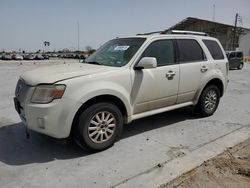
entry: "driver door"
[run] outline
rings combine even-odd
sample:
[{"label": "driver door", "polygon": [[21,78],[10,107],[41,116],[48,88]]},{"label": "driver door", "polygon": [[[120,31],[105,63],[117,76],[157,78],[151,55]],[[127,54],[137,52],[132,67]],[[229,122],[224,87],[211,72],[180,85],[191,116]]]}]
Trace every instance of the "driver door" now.
[{"label": "driver door", "polygon": [[134,70],[132,77],[133,85],[131,95],[131,103],[133,104],[134,108],[133,114],[143,113],[144,112],[169,106],[176,104],[178,91],[179,77],[179,66],[176,62],[175,54],[174,41],[170,39],[164,40],[158,40],[151,43],[146,49],[143,53],[141,58],[144,57],[155,57],[157,60],[157,67],[150,69]]}]

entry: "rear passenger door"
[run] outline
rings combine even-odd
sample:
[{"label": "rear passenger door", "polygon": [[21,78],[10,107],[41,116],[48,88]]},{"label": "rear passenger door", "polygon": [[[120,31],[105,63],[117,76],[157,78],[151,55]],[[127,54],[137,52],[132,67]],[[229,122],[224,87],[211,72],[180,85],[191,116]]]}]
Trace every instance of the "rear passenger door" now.
[{"label": "rear passenger door", "polygon": [[193,101],[195,97],[197,91],[200,87],[209,71],[213,68],[211,62],[207,61],[207,59],[203,50],[197,40],[193,39],[176,39],[178,55],[178,61],[180,65],[180,75],[179,90],[177,99],[177,103],[181,103]]}]

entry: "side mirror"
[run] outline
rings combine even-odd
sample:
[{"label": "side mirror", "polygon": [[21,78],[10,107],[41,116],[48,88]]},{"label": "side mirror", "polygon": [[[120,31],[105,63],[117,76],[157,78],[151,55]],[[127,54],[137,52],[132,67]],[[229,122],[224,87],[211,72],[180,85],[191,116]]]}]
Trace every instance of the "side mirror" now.
[{"label": "side mirror", "polygon": [[152,57],[143,57],[135,67],[135,69],[139,70],[142,69],[147,69],[156,68],[157,66],[157,62],[156,58]]}]

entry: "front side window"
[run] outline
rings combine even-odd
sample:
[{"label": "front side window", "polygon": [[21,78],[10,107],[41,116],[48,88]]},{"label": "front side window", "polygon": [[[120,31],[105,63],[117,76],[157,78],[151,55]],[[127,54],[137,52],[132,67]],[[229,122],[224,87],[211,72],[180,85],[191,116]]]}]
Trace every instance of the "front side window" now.
[{"label": "front side window", "polygon": [[119,39],[115,39],[110,41],[106,43],[101,47],[94,53],[85,60],[85,63],[93,64],[110,66],[119,67],[126,65],[138,50],[144,42],[146,40],[143,38],[123,38]]},{"label": "front side window", "polygon": [[231,52],[229,56],[229,59],[232,59],[236,57],[235,54],[235,52]]},{"label": "front side window", "polygon": [[180,63],[192,62],[201,61],[207,60],[206,59],[205,55],[202,49],[196,40],[192,39],[177,39],[178,51],[178,59]]},{"label": "front side window", "polygon": [[158,40],[160,41],[155,41],[150,44],[144,52],[142,56],[143,57],[155,57],[157,60],[157,66],[161,66],[168,65],[175,63],[174,48],[173,41],[171,40]]},{"label": "front side window", "polygon": [[210,40],[203,40],[204,43],[208,49],[214,60],[224,59],[224,56],[222,51],[220,47],[216,41]]}]

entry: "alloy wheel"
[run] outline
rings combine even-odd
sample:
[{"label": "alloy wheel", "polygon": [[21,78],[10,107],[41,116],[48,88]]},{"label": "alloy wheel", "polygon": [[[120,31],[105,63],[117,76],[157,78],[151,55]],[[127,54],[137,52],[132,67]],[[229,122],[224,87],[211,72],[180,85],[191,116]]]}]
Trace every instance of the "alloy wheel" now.
[{"label": "alloy wheel", "polygon": [[103,112],[98,112],[98,113],[94,115],[90,121],[88,128],[88,135],[91,140],[95,143],[102,143],[108,141],[113,135],[115,131],[116,127],[116,120],[113,114],[107,111],[101,111]]},{"label": "alloy wheel", "polygon": [[208,91],[208,92],[205,98],[205,108],[207,111],[211,111],[214,110],[215,106],[216,108],[217,100],[217,94],[215,90],[212,90]]}]

